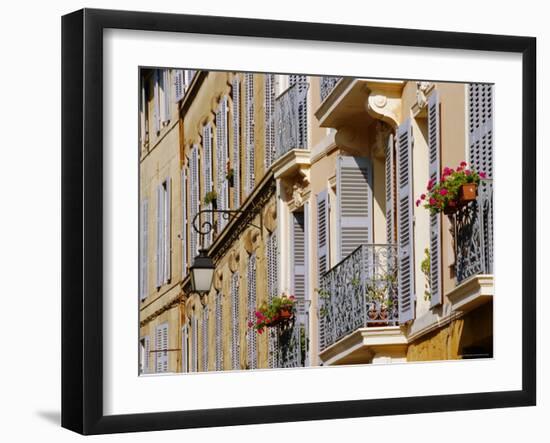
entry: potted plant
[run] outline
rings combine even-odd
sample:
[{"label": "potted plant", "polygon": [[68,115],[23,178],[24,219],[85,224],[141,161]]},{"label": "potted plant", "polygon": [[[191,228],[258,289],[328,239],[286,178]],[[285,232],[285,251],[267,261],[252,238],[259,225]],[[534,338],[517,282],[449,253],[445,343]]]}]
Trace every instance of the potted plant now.
[{"label": "potted plant", "polygon": [[421,194],[420,198],[416,202],[417,208],[424,201],[424,208],[429,209],[432,214],[440,213],[451,214],[455,212],[461,207],[476,199],[477,195],[477,189],[482,179],[487,175],[483,172],[478,172],[468,167],[466,162],[462,161],[456,169],[445,167],[439,182],[433,179],[429,180],[426,193]]},{"label": "potted plant", "polygon": [[266,327],[286,326],[294,319],[296,300],[293,295],[289,295],[283,294],[284,295],[273,297],[270,303],[263,303],[255,313],[256,322],[250,321],[248,323],[248,327],[256,330],[261,335]]},{"label": "potted plant", "polygon": [[225,177],[228,182],[230,187],[233,187],[234,183],[234,169],[230,167],[230,163],[228,160],[226,170],[227,170],[226,175]]},{"label": "potted plant", "polygon": [[204,202],[206,205],[211,204],[213,208],[216,208],[217,194],[215,190],[210,190],[212,191],[207,192],[204,198]]}]

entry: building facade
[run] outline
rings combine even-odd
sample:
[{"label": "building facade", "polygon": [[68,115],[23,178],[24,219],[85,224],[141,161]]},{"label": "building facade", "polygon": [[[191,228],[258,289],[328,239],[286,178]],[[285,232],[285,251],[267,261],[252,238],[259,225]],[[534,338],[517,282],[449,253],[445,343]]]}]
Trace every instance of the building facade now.
[{"label": "building facade", "polygon": [[[370,80],[366,79],[164,69],[142,71],[142,102],[140,112],[140,362],[141,372],[191,372],[492,357],[492,149],[492,85]],[[438,179],[444,166],[453,167],[463,161],[486,175],[476,200],[452,215],[433,214],[414,203],[430,179]],[[248,326],[259,306],[284,293],[297,297],[296,315],[291,328],[269,328],[261,335]],[[203,297],[191,292],[189,270],[200,248],[206,249],[216,265],[211,292]]]}]

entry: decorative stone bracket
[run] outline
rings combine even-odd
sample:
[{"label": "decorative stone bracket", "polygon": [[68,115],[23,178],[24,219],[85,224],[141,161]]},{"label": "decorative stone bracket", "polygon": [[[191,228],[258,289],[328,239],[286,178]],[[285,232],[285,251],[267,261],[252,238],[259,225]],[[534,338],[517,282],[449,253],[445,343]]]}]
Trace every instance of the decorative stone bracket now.
[{"label": "decorative stone bracket", "polygon": [[366,104],[367,111],[373,118],[381,120],[389,124],[392,128],[396,129],[399,125],[401,121],[402,89],[404,82],[368,82],[367,86],[370,92]]}]

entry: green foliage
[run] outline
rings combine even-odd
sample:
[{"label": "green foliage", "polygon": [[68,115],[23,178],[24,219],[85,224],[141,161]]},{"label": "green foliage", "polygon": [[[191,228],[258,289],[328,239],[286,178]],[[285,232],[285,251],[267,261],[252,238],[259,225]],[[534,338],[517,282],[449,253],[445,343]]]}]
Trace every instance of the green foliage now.
[{"label": "green foliage", "polygon": [[206,204],[215,203],[216,199],[217,199],[217,195],[216,191],[212,190],[212,191],[207,192],[204,198],[204,203]]},{"label": "green foliage", "polygon": [[424,295],[424,300],[431,300],[431,288],[430,281],[431,283],[430,272],[430,253],[428,248],[425,248],[424,253],[424,257],[421,263],[421,272],[425,275],[426,279]]}]

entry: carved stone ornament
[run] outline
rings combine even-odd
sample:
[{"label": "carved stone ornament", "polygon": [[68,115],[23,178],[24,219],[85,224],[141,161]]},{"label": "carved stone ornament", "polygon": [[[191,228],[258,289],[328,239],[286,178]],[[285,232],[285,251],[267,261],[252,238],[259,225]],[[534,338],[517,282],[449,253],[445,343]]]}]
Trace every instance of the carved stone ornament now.
[{"label": "carved stone ornament", "polygon": [[302,186],[296,183],[292,185],[292,197],[294,205],[295,208],[299,208],[303,206],[304,202],[304,198],[303,193],[304,190]]},{"label": "carved stone ornament", "polygon": [[222,289],[223,279],[223,269],[217,269],[214,274],[213,283],[215,289],[219,291],[220,290]]},{"label": "carved stone ornament", "polygon": [[239,252],[236,248],[229,253],[229,258],[228,262],[230,271],[233,272],[237,272],[239,268],[240,256]]},{"label": "carved stone ornament", "polygon": [[255,228],[251,228],[246,231],[243,237],[243,242],[245,249],[247,253],[251,254],[259,247],[260,231]]},{"label": "carved stone ornament", "polygon": [[433,83],[431,82],[419,81],[421,82],[416,82],[417,89],[416,94],[417,104],[419,109],[423,109],[427,105],[428,101],[428,95],[429,91],[433,88]]},{"label": "carved stone ornament", "polygon": [[277,225],[277,214],[276,203],[272,202],[265,208],[263,216],[265,228],[271,233],[276,229]]}]

